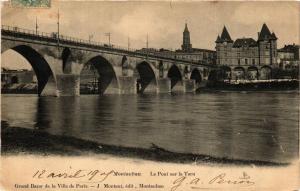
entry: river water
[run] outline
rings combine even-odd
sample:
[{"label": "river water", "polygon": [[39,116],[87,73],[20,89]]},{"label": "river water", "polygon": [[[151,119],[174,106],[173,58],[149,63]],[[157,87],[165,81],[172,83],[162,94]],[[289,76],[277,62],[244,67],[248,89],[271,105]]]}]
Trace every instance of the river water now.
[{"label": "river water", "polygon": [[53,134],[72,136],[105,144],[135,147],[149,148],[152,143],[171,151],[187,153],[204,154],[219,157],[226,157],[234,159],[259,160],[278,162],[288,162],[298,157],[298,101],[299,97],[297,92],[221,92],[217,93],[183,94],[179,95],[106,95],[102,96],[92,95],[83,95],[79,97],[38,97],[34,95],[2,95],[2,120],[6,121],[12,126],[28,128],[33,128]]}]

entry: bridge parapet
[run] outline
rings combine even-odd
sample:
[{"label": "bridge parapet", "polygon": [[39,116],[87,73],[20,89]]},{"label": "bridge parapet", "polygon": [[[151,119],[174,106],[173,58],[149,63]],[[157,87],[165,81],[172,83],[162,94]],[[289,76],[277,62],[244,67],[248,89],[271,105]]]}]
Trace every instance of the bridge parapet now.
[{"label": "bridge parapet", "polygon": [[8,36],[18,38],[26,38],[27,40],[43,42],[52,43],[52,45],[63,46],[74,46],[84,48],[94,49],[113,52],[118,53],[124,55],[128,55],[145,58],[151,60],[155,60],[160,59],[168,61],[175,61],[181,64],[196,65],[207,66],[205,67],[214,68],[215,66],[210,64],[183,59],[174,58],[166,55],[153,55],[145,53],[137,52],[136,49],[129,48],[125,48],[117,45],[108,45],[104,43],[100,42],[92,41],[64,35],[58,35],[56,32],[50,33],[38,31],[16,27],[2,25],[1,32],[3,38]]}]

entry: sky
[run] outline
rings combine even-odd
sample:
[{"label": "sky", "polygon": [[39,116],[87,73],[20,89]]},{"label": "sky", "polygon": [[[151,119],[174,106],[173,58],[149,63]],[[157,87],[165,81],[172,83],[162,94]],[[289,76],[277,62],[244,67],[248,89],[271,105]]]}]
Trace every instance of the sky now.
[{"label": "sky", "polygon": [[190,1],[180,2],[176,1],[154,2],[121,1],[115,2],[91,1],[86,2],[80,1],[55,1],[51,2],[51,8],[46,9],[14,8],[7,4],[2,5],[1,17],[2,25],[16,26],[23,28],[35,30],[36,17],[39,29],[37,30],[45,32],[53,32],[57,31],[57,13],[59,8],[60,16],[60,34],[84,39],[88,39],[89,35],[93,35],[92,40],[108,43],[108,38],[105,33],[111,33],[111,43],[125,47],[128,47],[128,37],[131,48],[139,48],[146,47],[147,33],[148,35],[149,47],[158,48],[179,49],[182,43],[182,33],[184,29],[185,22],[187,22],[191,37],[191,44],[196,48],[215,49],[215,42],[217,35],[221,33],[225,24],[233,40],[234,38],[251,37],[256,40],[263,23],[266,23],[270,30],[275,32],[278,38],[278,49],[285,44],[299,43],[300,14],[300,2],[294,2],[225,2],[211,1],[202,2]]}]

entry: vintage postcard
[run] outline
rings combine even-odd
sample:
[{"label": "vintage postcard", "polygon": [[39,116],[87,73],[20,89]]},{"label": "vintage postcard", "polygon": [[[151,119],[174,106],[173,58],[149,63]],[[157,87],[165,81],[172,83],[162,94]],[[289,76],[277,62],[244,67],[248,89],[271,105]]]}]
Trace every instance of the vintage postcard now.
[{"label": "vintage postcard", "polygon": [[252,191],[295,191],[300,189],[299,142],[299,87],[300,3],[295,1],[284,2],[276,1],[71,1],[47,0],[11,0],[1,3],[1,143],[0,190],[9,191],[53,190],[62,191],[84,190],[89,191],[188,191],[199,190]]}]

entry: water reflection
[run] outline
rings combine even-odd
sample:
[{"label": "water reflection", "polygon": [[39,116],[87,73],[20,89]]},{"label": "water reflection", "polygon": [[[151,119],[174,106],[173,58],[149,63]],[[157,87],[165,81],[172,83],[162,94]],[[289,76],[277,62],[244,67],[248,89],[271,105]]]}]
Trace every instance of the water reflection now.
[{"label": "water reflection", "polygon": [[13,125],[34,128],[40,131],[44,131],[54,134],[73,136],[94,141],[101,143],[133,147],[140,147],[149,148],[153,143],[171,151],[204,154],[220,157],[225,157],[237,159],[247,159],[266,160],[278,162],[288,161],[297,156],[298,148],[298,95],[294,93],[215,93],[194,95],[190,94],[180,95],[109,95],[102,96],[90,95],[84,95],[80,97],[62,97],[58,98],[48,97],[23,97],[12,95],[2,95],[2,118]]}]

